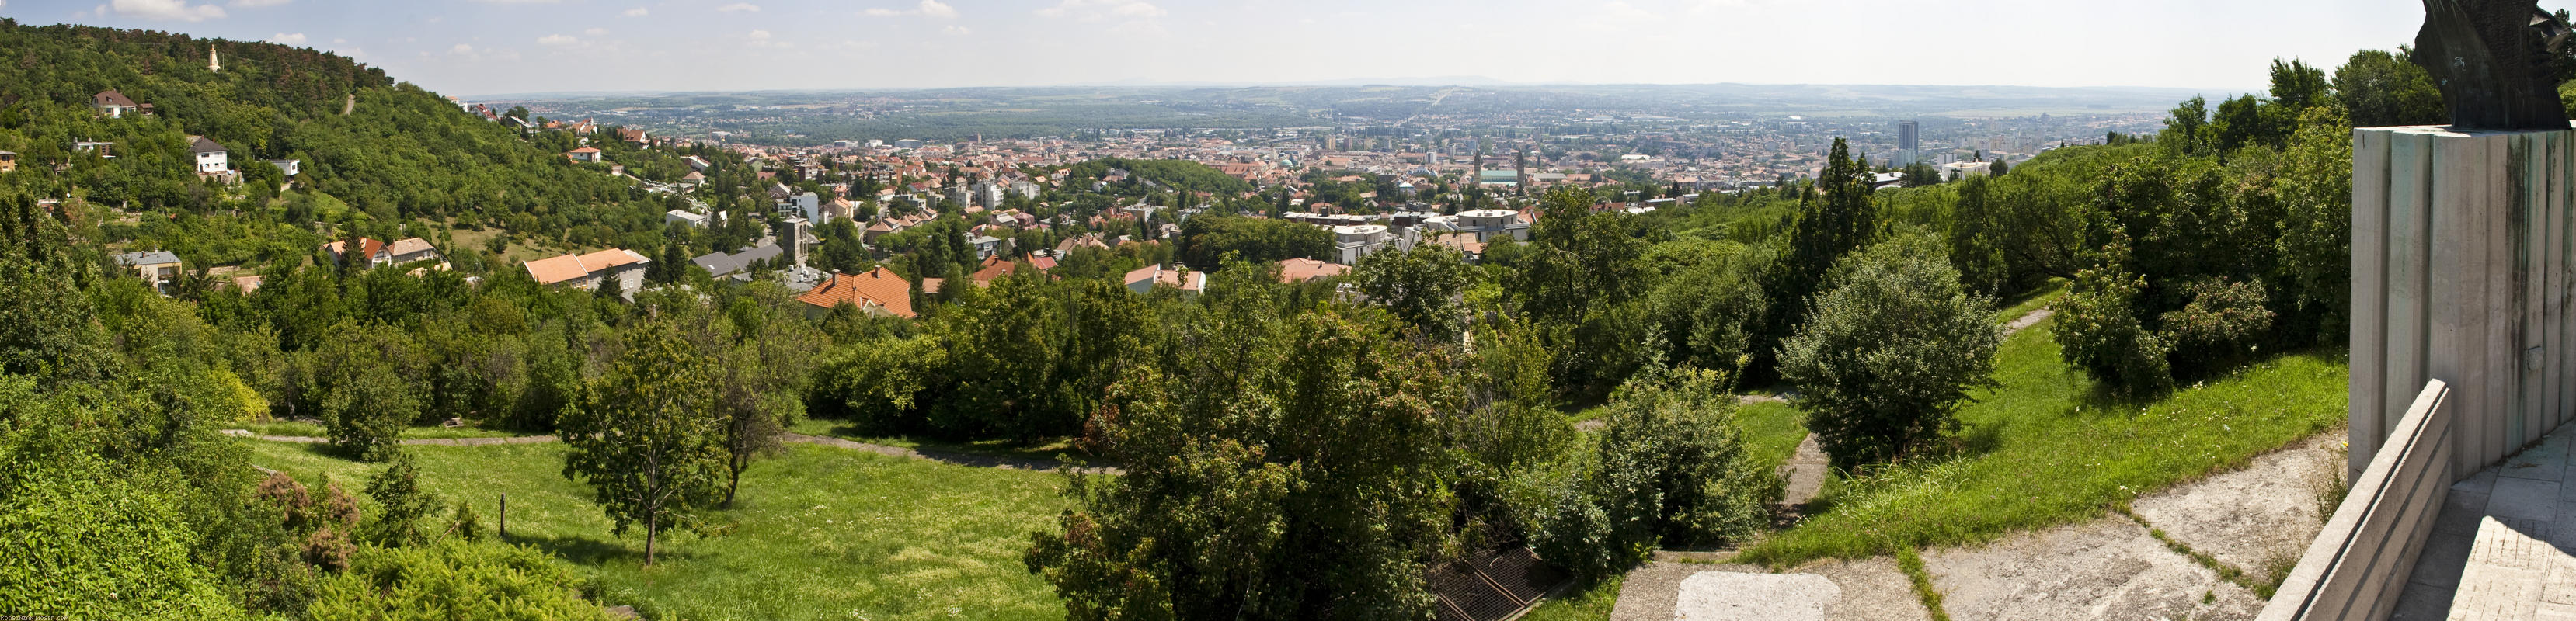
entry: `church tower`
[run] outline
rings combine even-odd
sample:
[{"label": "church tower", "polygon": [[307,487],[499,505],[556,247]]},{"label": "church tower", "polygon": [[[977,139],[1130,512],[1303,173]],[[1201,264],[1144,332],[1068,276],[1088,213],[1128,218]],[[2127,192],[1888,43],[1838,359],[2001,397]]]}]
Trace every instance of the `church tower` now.
[{"label": "church tower", "polygon": [[219,52],[210,47],[209,52],[209,63],[208,68],[210,72],[220,72],[221,66],[219,56]]}]

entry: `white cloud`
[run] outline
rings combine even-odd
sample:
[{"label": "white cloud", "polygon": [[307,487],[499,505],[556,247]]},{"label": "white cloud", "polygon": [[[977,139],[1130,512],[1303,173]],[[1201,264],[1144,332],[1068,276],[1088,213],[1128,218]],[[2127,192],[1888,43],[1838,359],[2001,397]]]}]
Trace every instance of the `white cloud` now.
[{"label": "white cloud", "polygon": [[603,28],[597,28],[596,27],[586,29],[583,31],[585,35],[595,37],[603,36],[608,32]]},{"label": "white cloud", "polygon": [[475,48],[468,44],[460,43],[453,46],[450,50],[450,54],[461,55],[473,54]]},{"label": "white cloud", "polygon": [[730,13],[741,12],[759,12],[762,8],[756,4],[738,2],[721,6],[716,9],[720,12]]},{"label": "white cloud", "polygon": [[1143,0],[1062,0],[1058,5],[1036,10],[1037,14],[1048,17],[1072,17],[1081,21],[1096,21],[1109,17],[1132,19],[1150,19],[1164,16],[1167,12],[1158,6]]},{"label": "white cloud", "polygon": [[645,7],[636,7],[625,11],[621,14],[627,17],[643,17],[649,15],[649,9]]},{"label": "white cloud", "polygon": [[183,0],[113,0],[111,5],[117,14],[155,20],[174,20],[194,22],[227,17],[223,8],[210,4],[189,5]]},{"label": "white cloud", "polygon": [[862,14],[874,17],[920,16],[943,19],[954,19],[960,15],[952,6],[937,0],[922,0],[915,8],[903,10],[876,8],[866,9]]},{"label": "white cloud", "polygon": [[752,30],[746,35],[753,40],[768,40],[771,36],[771,32],[764,30]]},{"label": "white cloud", "polygon": [[536,42],[541,45],[553,47],[565,47],[579,44],[579,39],[571,36],[560,34],[551,34],[537,39]]},{"label": "white cloud", "polygon": [[558,2],[560,0],[472,0],[476,2],[495,4],[550,4]]},{"label": "white cloud", "polygon": [[300,33],[278,33],[265,40],[269,42],[292,46],[303,46],[307,41],[307,35]]},{"label": "white cloud", "polygon": [[279,6],[291,3],[293,0],[233,0],[230,5],[236,7],[251,8],[255,8]]},{"label": "white cloud", "polygon": [[967,27],[955,25],[950,25],[943,28],[943,34],[954,36],[963,36],[971,34],[971,30]]}]

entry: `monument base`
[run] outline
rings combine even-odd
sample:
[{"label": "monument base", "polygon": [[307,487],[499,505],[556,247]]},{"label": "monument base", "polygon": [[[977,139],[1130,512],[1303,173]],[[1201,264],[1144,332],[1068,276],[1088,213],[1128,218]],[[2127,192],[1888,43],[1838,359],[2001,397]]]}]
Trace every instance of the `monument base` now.
[{"label": "monument base", "polygon": [[2349,472],[2360,473],[2428,379],[2442,379],[2452,386],[2454,474],[2470,476],[2568,420],[2576,402],[2576,343],[2569,343],[2569,279],[2576,262],[2576,184],[2576,130],[2504,131],[2454,131],[2446,126],[2359,128],[2354,130],[2349,412]]}]

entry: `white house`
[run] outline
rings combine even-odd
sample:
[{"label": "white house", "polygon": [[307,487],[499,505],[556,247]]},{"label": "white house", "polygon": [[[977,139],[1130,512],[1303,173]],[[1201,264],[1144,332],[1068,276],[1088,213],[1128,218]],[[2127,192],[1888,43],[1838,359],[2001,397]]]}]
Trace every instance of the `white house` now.
[{"label": "white house", "polygon": [[216,174],[229,172],[228,149],[215,141],[201,136],[189,136],[191,144],[190,151],[195,163],[197,174]]}]

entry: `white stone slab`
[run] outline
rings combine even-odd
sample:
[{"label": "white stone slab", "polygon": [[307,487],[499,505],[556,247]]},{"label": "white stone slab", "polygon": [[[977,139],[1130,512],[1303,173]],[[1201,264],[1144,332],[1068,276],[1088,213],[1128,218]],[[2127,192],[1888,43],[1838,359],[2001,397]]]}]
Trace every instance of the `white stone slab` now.
[{"label": "white stone slab", "polygon": [[1682,580],[1673,618],[1678,621],[1823,621],[1829,618],[1828,611],[1841,596],[1841,588],[1824,576],[1813,574],[1760,574],[1711,571],[1696,574]]}]

